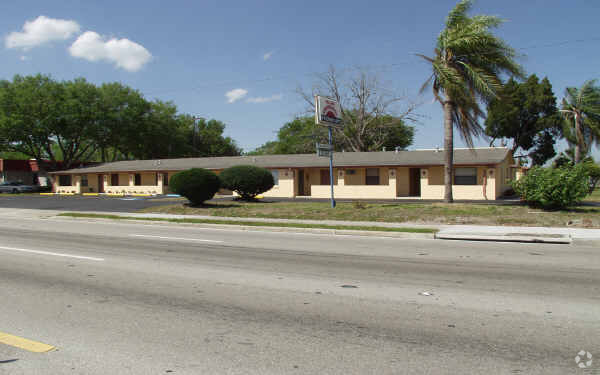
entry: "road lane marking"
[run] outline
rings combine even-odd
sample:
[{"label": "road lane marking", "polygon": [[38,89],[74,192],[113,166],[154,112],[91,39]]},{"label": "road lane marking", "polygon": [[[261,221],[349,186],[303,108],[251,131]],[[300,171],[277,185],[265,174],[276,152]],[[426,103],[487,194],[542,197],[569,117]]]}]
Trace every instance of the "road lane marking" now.
[{"label": "road lane marking", "polygon": [[106,259],[100,258],[92,257],[69,254],[52,252],[36,250],[17,248],[0,246],[0,250],[12,251],[30,253],[35,254],[55,256],[87,260],[98,261],[103,261]]},{"label": "road lane marking", "polygon": [[148,235],[135,234],[131,234],[129,235],[133,237],[152,238],[158,239],[175,240],[189,241],[198,242],[207,242],[218,243],[222,243],[225,241],[217,240],[198,239],[192,238],[168,237],[164,236]]},{"label": "road lane marking", "polygon": [[12,335],[2,332],[0,332],[0,343],[26,350],[32,352],[41,353],[48,352],[56,347],[50,345],[16,336]]}]

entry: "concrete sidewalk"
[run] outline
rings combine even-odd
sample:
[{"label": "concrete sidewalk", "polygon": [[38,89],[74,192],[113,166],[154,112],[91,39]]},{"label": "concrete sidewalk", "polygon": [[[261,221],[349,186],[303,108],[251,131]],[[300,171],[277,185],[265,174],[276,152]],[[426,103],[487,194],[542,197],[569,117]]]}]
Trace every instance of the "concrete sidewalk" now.
[{"label": "concrete sidewalk", "polygon": [[[574,241],[600,241],[600,229],[591,229],[559,227],[496,226],[456,225],[409,223],[401,223],[357,221],[321,220],[281,219],[269,218],[250,218],[191,215],[158,214],[146,213],[109,213],[114,215],[143,218],[188,219],[221,220],[247,222],[292,223],[311,224],[337,226],[361,226],[395,228],[430,228],[440,230],[434,238],[453,240],[498,241],[517,242],[550,243],[570,243]],[[96,213],[103,214],[101,211]]]}]

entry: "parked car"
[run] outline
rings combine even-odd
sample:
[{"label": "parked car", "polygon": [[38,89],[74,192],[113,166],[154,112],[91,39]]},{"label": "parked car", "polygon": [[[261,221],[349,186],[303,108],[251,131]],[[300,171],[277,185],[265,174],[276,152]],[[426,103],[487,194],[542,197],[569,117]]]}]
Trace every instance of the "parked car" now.
[{"label": "parked car", "polygon": [[0,184],[0,193],[24,193],[37,191],[39,187],[30,185],[26,185],[21,181],[15,181],[11,182],[5,182]]}]

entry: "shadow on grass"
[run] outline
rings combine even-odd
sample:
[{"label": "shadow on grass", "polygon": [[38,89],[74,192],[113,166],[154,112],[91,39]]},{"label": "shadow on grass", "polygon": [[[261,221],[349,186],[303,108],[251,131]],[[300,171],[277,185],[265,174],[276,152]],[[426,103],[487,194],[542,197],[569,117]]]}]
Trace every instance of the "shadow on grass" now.
[{"label": "shadow on grass", "polygon": [[223,204],[205,203],[196,205],[189,203],[184,203],[182,204],[184,207],[195,208],[237,208],[241,207],[241,205],[231,204]]}]

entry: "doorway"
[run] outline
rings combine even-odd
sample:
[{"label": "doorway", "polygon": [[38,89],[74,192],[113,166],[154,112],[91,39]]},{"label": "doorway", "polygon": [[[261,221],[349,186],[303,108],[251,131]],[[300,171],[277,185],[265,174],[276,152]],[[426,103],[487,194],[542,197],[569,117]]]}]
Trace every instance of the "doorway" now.
[{"label": "doorway", "polygon": [[409,196],[414,197],[419,197],[421,194],[420,170],[419,168],[410,168],[409,171]]},{"label": "doorway", "polygon": [[98,183],[98,191],[99,193],[103,193],[104,191],[104,180],[103,175],[98,175],[97,181]]},{"label": "doorway", "polygon": [[304,196],[305,194],[304,170],[298,170],[298,196]]}]

